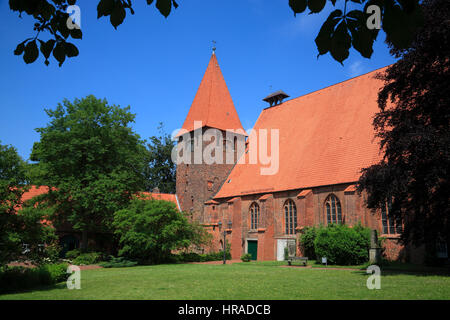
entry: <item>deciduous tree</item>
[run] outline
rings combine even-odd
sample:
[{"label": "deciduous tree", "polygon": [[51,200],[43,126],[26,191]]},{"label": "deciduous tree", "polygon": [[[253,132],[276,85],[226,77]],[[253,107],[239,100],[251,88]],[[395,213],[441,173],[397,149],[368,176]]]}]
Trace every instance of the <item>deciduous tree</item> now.
[{"label": "deciduous tree", "polygon": [[381,162],[363,170],[359,188],[366,191],[368,195],[368,207],[380,210],[389,201],[393,201],[389,213],[394,219],[403,221],[404,227],[401,240],[405,243],[412,242],[417,245],[425,242],[432,252],[437,241],[448,241],[450,233],[450,207],[449,196],[450,184],[449,180],[450,174],[450,97],[448,93],[450,74],[450,2],[445,0],[425,0],[423,4],[425,23],[423,28],[416,35],[410,48],[401,50],[392,45],[392,53],[401,59],[390,67],[380,76],[385,82],[378,99],[380,110],[376,115],[373,122],[385,156]]},{"label": "deciduous tree", "polygon": [[147,146],[149,152],[148,165],[145,171],[146,181],[146,190],[151,191],[156,187],[163,193],[176,193],[176,166],[173,162],[171,157],[172,149],[174,148],[175,144],[170,135],[164,131],[162,122],[160,123],[159,130],[159,136],[154,136],[150,137]]},{"label": "deciduous tree", "polygon": [[135,115],[129,112],[129,107],[123,108],[113,105],[108,105],[106,101],[89,96],[82,99],[76,99],[72,102],[65,100],[53,110],[45,110],[51,121],[46,127],[36,129],[40,136],[40,141],[34,144],[30,160],[38,162],[40,169],[36,171],[39,176],[38,180],[53,188],[48,193],[35,200],[52,208],[55,223],[70,222],[74,229],[82,232],[82,248],[87,249],[88,232],[110,232],[114,212],[127,206],[134,194],[143,190],[146,153],[144,142],[129,126],[134,120]]},{"label": "deciduous tree", "polygon": [[[49,244],[56,239],[52,228],[44,223],[45,213],[37,208],[31,207],[23,208],[24,204],[22,200],[22,196],[29,188],[27,183],[26,168],[26,164],[18,154],[14,147],[0,144],[0,250],[0,267],[12,261],[23,259],[31,260],[35,262],[41,261],[45,256],[45,250],[43,245]],[[23,247],[25,243],[28,247]]]}]

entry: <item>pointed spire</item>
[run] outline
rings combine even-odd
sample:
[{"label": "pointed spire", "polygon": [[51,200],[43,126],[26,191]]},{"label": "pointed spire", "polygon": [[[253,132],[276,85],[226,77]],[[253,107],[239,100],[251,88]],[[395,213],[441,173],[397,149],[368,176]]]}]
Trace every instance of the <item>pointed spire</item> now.
[{"label": "pointed spire", "polygon": [[189,132],[194,130],[194,121],[201,121],[203,126],[224,130],[235,130],[240,129],[244,131],[226,84],[218,63],[214,50],[191,107],[182,127]]}]

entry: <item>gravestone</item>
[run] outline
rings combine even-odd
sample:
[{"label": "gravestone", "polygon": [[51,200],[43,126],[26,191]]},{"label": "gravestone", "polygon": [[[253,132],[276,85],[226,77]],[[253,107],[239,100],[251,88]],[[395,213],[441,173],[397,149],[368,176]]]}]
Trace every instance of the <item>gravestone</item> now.
[{"label": "gravestone", "polygon": [[297,256],[296,255],[296,241],[292,239],[291,239],[287,241],[288,255],[289,258]]},{"label": "gravestone", "polygon": [[369,252],[369,262],[372,264],[377,264],[380,262],[381,258],[381,249],[378,244],[377,230],[372,230],[371,233],[371,246]]}]

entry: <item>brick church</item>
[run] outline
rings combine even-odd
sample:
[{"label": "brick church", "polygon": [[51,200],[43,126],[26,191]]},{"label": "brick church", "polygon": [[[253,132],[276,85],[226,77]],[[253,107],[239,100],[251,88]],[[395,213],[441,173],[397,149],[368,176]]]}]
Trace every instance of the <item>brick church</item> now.
[{"label": "brick church", "polygon": [[381,159],[378,142],[374,134],[372,119],[377,110],[377,94],[383,83],[374,76],[383,69],[371,72],[308,94],[293,99],[280,90],[263,99],[268,105],[263,109],[250,134],[243,129],[214,52],[207,68],[181,130],[178,135],[176,192],[181,209],[205,226],[214,237],[211,250],[220,250],[223,245],[223,230],[227,232],[226,241],[231,244],[232,259],[239,259],[243,253],[250,253],[255,260],[283,260],[288,239],[296,239],[305,226],[335,223],[342,223],[352,226],[359,222],[372,229],[376,229],[379,235],[387,239],[384,243],[386,257],[390,259],[406,259],[412,262],[422,263],[423,249],[402,247],[398,242],[400,227],[389,216],[388,207],[380,213],[369,210],[364,203],[365,195],[356,193],[356,185],[362,168],[368,167]]}]

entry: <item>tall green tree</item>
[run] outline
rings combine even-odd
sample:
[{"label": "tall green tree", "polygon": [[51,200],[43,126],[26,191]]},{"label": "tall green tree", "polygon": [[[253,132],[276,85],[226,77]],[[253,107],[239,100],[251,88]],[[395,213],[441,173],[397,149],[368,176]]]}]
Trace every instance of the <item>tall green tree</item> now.
[{"label": "tall green tree", "polygon": [[129,112],[130,107],[123,108],[113,105],[108,105],[106,100],[100,100],[91,95],[81,99],[76,99],[72,102],[65,100],[53,110],[45,110],[51,120],[46,127],[36,129],[40,136],[40,141],[34,144],[30,159],[39,163],[40,169],[35,171],[38,180],[53,188],[36,200],[52,208],[55,223],[70,222],[74,229],[82,232],[82,248],[87,249],[88,232],[110,232],[114,212],[126,206],[136,192],[143,190],[144,184],[143,172],[145,167],[146,151],[144,143],[129,125],[134,121],[135,115]]},{"label": "tall green tree", "polygon": [[148,157],[148,166],[145,171],[146,181],[146,190],[150,191],[156,187],[163,193],[176,193],[176,166],[173,162],[171,156],[172,150],[175,146],[175,142],[172,140],[171,136],[164,131],[163,123],[160,123],[159,128],[159,136],[154,136],[150,137],[147,146],[149,152]]},{"label": "tall green tree", "polygon": [[[413,35],[422,22],[422,17],[419,0],[328,0],[335,8],[324,22],[315,40],[319,55],[330,53],[335,60],[341,63],[349,56],[349,50],[354,47],[363,57],[370,58],[373,51],[373,44],[381,28],[386,33],[388,42],[393,43],[399,48],[406,48],[410,43]],[[82,38],[81,28],[67,28],[67,20],[73,26],[74,22],[67,11],[68,6],[76,4],[76,0],[9,0],[10,9],[20,14],[25,13],[33,17],[36,21],[34,28],[36,35],[26,39],[16,47],[14,54],[21,55],[26,63],[32,63],[38,58],[40,50],[45,59],[45,64],[49,65],[49,58],[51,53],[61,66],[67,58],[76,57],[79,53],[78,48],[72,43],[68,41],[69,37],[75,40]],[[131,0],[98,0],[97,11],[97,18],[109,18],[111,25],[116,29],[126,19],[127,12],[133,15],[134,11]],[[327,0],[289,0],[288,4],[295,15],[300,13],[319,14],[325,7]],[[148,5],[155,4],[156,9],[167,18],[170,14],[173,8],[178,8],[178,3],[174,0],[147,0]],[[382,23],[378,28],[368,28],[367,20],[379,19]],[[44,34],[48,34],[51,38],[46,41],[38,38]],[[374,6],[377,8],[368,10]]]},{"label": "tall green tree", "polygon": [[0,144],[0,231],[0,266],[20,255],[22,248],[22,243],[20,235],[18,232],[21,224],[17,215],[17,209],[22,203],[21,199],[23,194],[27,189],[26,185],[25,164],[14,147]]},{"label": "tall green tree", "polygon": [[450,97],[448,93],[450,74],[450,2],[445,0],[424,0],[423,5],[425,20],[424,27],[416,34],[412,46],[405,50],[400,50],[392,46],[392,53],[401,59],[387,69],[381,77],[385,82],[378,99],[380,110],[376,115],[373,122],[385,156],[381,162],[363,170],[359,190],[365,190],[368,195],[368,207],[376,209],[382,208],[389,201],[393,201],[389,214],[396,220],[403,221],[404,227],[401,238],[404,243],[427,244],[432,252],[437,241],[449,241],[450,229],[450,199],[449,195],[450,185]]},{"label": "tall green tree", "polygon": [[[22,196],[29,188],[27,184],[26,164],[19,155],[14,147],[0,144],[0,249],[0,267],[14,260],[24,259],[39,260],[38,257],[44,257],[42,244],[48,244],[55,239],[52,228],[42,223],[44,216],[44,212],[31,207],[23,208],[24,204],[22,200]],[[24,252],[24,244],[28,245],[26,252]]]}]

